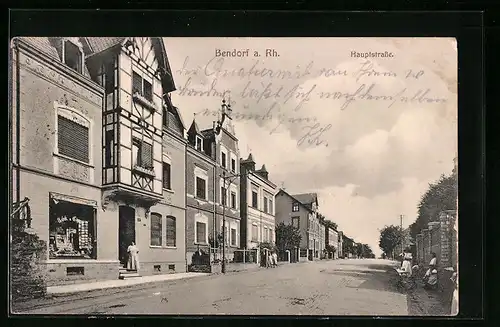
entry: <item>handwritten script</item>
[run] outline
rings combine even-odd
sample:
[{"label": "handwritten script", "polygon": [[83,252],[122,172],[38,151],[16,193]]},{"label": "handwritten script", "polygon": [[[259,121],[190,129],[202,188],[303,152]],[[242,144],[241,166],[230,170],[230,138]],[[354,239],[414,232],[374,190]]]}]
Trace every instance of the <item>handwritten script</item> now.
[{"label": "handwritten script", "polygon": [[[320,123],[313,110],[334,110],[345,111],[350,109],[357,110],[364,107],[369,109],[375,106],[388,109],[404,106],[422,107],[427,106],[440,106],[448,101],[447,97],[432,88],[426,79],[428,75],[424,70],[411,68],[395,70],[382,68],[369,59],[350,60],[350,68],[322,67],[311,61],[288,68],[266,67],[266,61],[259,58],[240,60],[233,60],[221,57],[214,57],[202,65],[194,65],[190,57],[186,57],[181,68],[176,71],[182,82],[178,87],[178,95],[184,97],[198,97],[202,98],[213,97],[231,99],[233,107],[232,118],[237,121],[248,120],[267,122],[273,126],[269,134],[275,133],[281,125],[300,125],[301,134],[296,145],[309,147],[323,146],[328,148],[327,135],[333,125]],[[203,109],[199,114],[216,117],[220,112],[216,109]],[[390,62],[384,65],[390,67]]]}]

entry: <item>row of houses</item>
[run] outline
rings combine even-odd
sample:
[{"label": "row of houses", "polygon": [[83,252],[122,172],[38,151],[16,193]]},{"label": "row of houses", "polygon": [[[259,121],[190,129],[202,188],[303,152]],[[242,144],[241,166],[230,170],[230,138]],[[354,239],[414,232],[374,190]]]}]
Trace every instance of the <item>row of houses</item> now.
[{"label": "row of houses", "polygon": [[234,129],[226,117],[230,117],[230,104],[222,103],[222,119],[207,128],[200,128],[195,118],[188,129],[179,110],[172,102],[171,93],[176,90],[163,38],[129,37],[100,38],[96,37],[63,38],[57,37],[24,37],[12,41],[11,64],[11,145],[12,173],[9,186],[13,204],[28,198],[33,232],[47,242],[47,258],[45,262],[49,285],[79,282],[83,280],[115,279],[128,258],[127,249],[134,241],[140,252],[140,271],[142,275],[186,271],[193,255],[199,249],[211,249],[221,232],[225,234],[227,257],[231,260],[236,250],[257,248],[263,242],[275,243],[275,224],[282,221],[297,226],[302,234],[300,256],[311,260],[321,257],[328,243],[341,249],[337,231],[325,228],[318,220],[318,200],[315,194],[290,195],[271,181],[265,165],[258,169],[252,155],[242,160]]}]

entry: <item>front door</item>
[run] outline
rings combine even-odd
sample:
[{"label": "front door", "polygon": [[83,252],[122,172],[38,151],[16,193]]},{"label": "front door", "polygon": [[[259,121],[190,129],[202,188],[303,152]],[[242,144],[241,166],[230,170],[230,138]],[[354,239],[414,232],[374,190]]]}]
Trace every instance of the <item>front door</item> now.
[{"label": "front door", "polygon": [[119,209],[119,257],[120,263],[126,266],[127,260],[128,258],[127,249],[131,242],[135,242],[135,209],[131,207],[125,206],[120,206]]}]

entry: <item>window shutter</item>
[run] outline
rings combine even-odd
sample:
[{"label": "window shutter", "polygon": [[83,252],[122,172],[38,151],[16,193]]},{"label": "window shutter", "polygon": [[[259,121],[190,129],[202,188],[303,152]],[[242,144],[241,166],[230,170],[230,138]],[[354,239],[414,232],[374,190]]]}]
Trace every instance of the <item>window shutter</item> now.
[{"label": "window shutter", "polygon": [[145,80],[143,81],[144,85],[144,92],[143,96],[148,100],[151,101],[153,100],[153,97],[152,84]]},{"label": "window shutter", "polygon": [[76,123],[71,120],[61,116],[58,116],[58,145],[59,153],[61,154],[80,161],[88,163],[89,161],[89,129],[86,127]]},{"label": "window shutter", "polygon": [[133,73],[133,78],[132,93],[136,93],[136,92],[142,95],[142,77],[138,74],[134,72]]},{"label": "window shutter", "polygon": [[153,164],[152,147],[153,146],[147,143],[143,142],[142,141],[141,161],[143,167],[146,168],[152,168]]}]

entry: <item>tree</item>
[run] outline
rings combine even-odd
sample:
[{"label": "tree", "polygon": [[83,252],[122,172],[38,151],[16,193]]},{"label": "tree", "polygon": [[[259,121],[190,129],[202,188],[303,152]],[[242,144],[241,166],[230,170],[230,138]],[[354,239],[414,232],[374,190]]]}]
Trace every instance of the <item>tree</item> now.
[{"label": "tree", "polygon": [[379,246],[385,253],[390,254],[402,241],[402,231],[399,226],[389,225],[391,226],[386,226],[382,229],[380,233]]},{"label": "tree", "polygon": [[425,194],[422,197],[418,206],[418,216],[415,222],[410,225],[410,233],[412,238],[415,239],[416,235],[420,233],[422,229],[426,228],[429,222],[437,220],[441,211],[448,210],[456,210],[457,202],[458,183],[457,182],[457,170],[454,168],[450,176],[441,175],[440,179],[437,182],[429,184],[429,188]]},{"label": "tree", "polygon": [[276,246],[280,251],[291,250],[299,247],[301,240],[300,230],[292,225],[285,224],[281,222],[275,227],[276,235]]},{"label": "tree", "polygon": [[337,230],[338,226],[336,223],[330,220],[326,219],[327,218],[320,213],[317,214],[319,220],[327,227],[331,228],[335,230]]},{"label": "tree", "polygon": [[361,249],[360,256],[363,258],[375,258],[375,256],[371,248],[368,244],[365,244],[359,243],[359,245],[358,245]]},{"label": "tree", "polygon": [[344,235],[343,234],[342,251],[342,252],[344,256],[350,254],[355,254],[355,241]]}]

